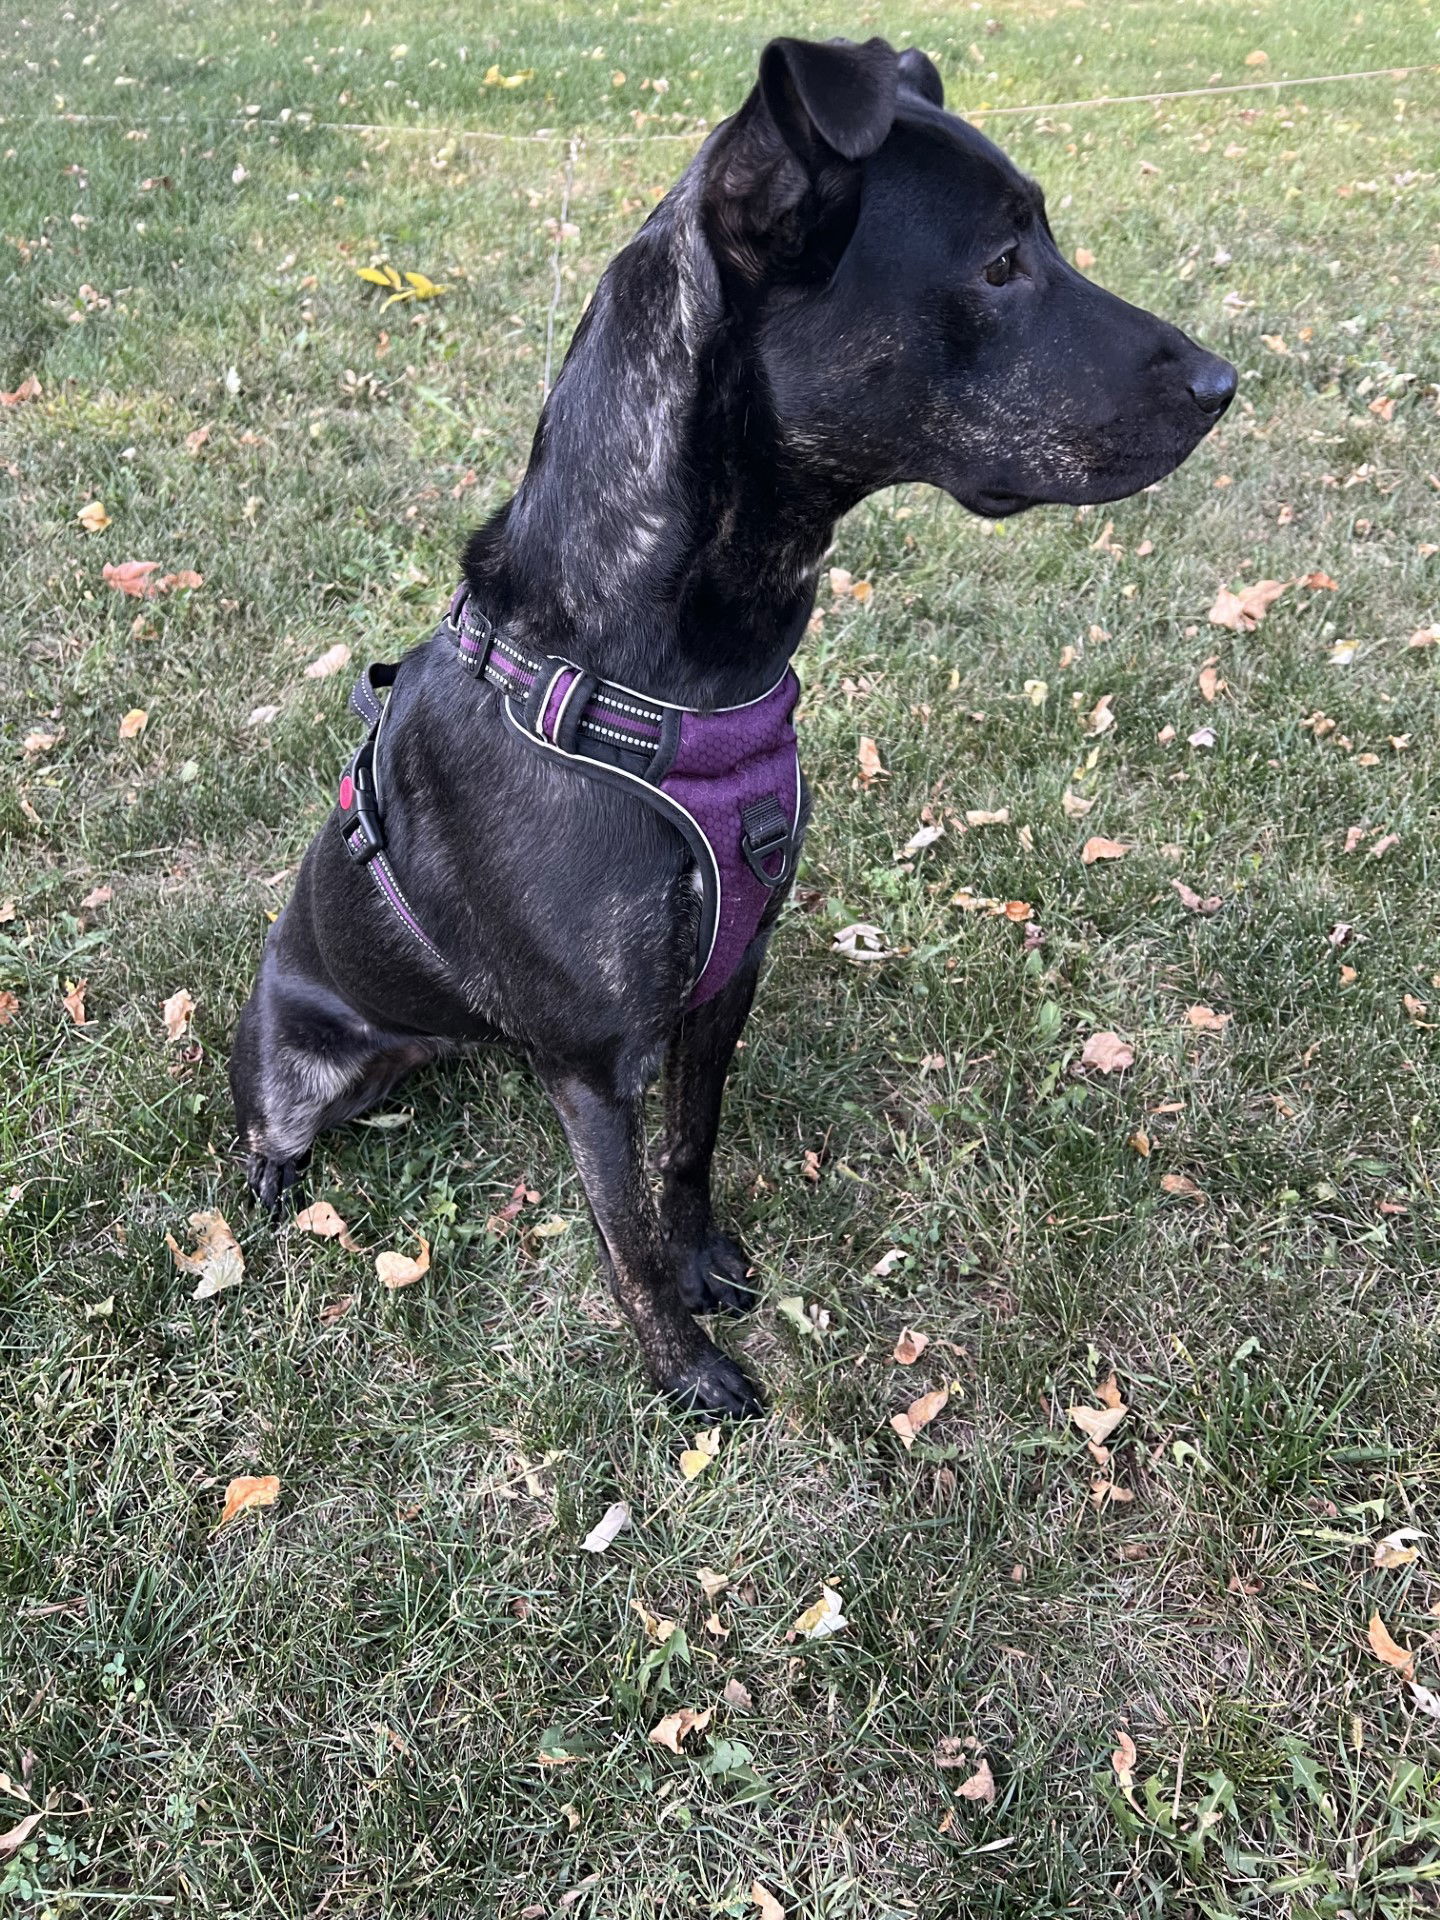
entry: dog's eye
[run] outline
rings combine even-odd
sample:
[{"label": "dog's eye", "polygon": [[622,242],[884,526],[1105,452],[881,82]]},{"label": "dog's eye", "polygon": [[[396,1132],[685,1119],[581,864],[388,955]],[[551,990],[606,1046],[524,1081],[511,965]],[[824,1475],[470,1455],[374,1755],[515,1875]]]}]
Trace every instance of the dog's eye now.
[{"label": "dog's eye", "polygon": [[1010,279],[1014,263],[1014,253],[1013,249],[1003,253],[985,267],[983,276],[991,286],[1002,286]]}]

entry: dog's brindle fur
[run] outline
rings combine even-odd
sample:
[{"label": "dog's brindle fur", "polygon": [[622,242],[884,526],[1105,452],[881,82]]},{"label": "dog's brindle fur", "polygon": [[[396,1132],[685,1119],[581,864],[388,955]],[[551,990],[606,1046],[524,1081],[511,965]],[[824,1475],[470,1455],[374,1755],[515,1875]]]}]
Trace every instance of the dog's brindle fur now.
[{"label": "dog's brindle fur", "polygon": [[[700,707],[738,705],[773,685],[802,637],[836,520],[876,489],[907,481],[938,485],[975,513],[1000,517],[1036,504],[1108,502],[1154,483],[1188,455],[1234,395],[1235,372],[1171,326],[1086,282],[1058,253],[1037,188],[985,137],[944,110],[940,77],[922,53],[866,44],[774,41],[762,55],[758,84],[604,274],[542,414],[527,471],[512,499],[470,540],[465,573],[481,608],[516,641],[673,702]],[[691,1316],[753,1303],[744,1253],[711,1219],[710,1172],[726,1072],[750,1007],[778,898],[730,985],[694,1013],[684,1013],[698,957],[695,877],[680,837],[637,797],[579,776],[505,731],[494,691],[462,674],[443,638],[407,655],[384,732],[386,829],[396,871],[454,975],[435,970],[327,825],[309,849],[236,1032],[231,1081],[253,1189],[273,1209],[293,1184],[317,1134],[378,1101],[415,1067],[477,1040],[503,1040],[527,1054],[562,1120],[593,1213],[609,1278],[657,1384],[686,1403],[724,1414],[758,1410],[755,1389]],[[668,1080],[659,1207],[645,1162],[644,1095],[664,1065]]]}]

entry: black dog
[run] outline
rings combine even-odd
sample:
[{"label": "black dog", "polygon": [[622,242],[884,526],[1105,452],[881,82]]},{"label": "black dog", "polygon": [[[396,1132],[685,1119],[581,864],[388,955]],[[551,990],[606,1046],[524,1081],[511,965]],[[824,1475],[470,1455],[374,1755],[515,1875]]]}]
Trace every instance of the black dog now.
[{"label": "black dog", "polygon": [[[726,1414],[757,1411],[755,1390],[691,1315],[752,1304],[745,1254],[712,1221],[710,1173],[724,1082],[804,829],[804,790],[785,800],[746,855],[769,901],[726,985],[693,1005],[707,953],[697,846],[646,800],[676,708],[706,714],[771,697],[804,630],[834,523],[867,494],[902,481],[937,485],[980,516],[1119,499],[1155,482],[1187,457],[1234,396],[1235,371],[1168,324],[1087,283],[1056,250],[1039,190],[986,138],[944,110],[940,75],[919,50],[780,39],[765,48],[756,87],[604,274],[543,413],[520,489],[468,545],[464,607],[401,664],[380,739],[346,776],[340,813],[310,847],[237,1030],[230,1075],[253,1189],[273,1209],[295,1180],[316,1135],[377,1101],[416,1066],[478,1039],[505,1040],[529,1056],[564,1124],[594,1217],[611,1283],[658,1385],[687,1403]],[[619,717],[585,720],[593,779],[563,762],[561,733],[604,675]],[[658,1208],[647,1170],[643,1100],[664,1064],[667,1130]]]}]

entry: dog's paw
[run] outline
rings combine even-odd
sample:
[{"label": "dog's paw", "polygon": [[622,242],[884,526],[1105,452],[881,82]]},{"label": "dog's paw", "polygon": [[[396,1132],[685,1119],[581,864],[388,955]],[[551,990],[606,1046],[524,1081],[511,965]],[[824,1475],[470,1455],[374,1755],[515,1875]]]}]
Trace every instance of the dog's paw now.
[{"label": "dog's paw", "polygon": [[743,1316],[754,1310],[759,1295],[750,1277],[752,1271],[742,1248],[732,1237],[713,1230],[697,1247],[679,1250],[677,1257],[677,1278],[684,1304],[692,1313],[707,1314],[718,1312]]},{"label": "dog's paw", "polygon": [[736,1418],[760,1417],[764,1412],[764,1402],[741,1368],[718,1348],[712,1348],[666,1382],[665,1391],[684,1410]]},{"label": "dog's paw", "polygon": [[248,1155],[246,1166],[247,1179],[253,1198],[270,1214],[272,1221],[278,1220],[287,1208],[294,1205],[299,1198],[299,1181],[311,1158],[308,1152],[294,1159],[280,1161],[258,1153]]}]

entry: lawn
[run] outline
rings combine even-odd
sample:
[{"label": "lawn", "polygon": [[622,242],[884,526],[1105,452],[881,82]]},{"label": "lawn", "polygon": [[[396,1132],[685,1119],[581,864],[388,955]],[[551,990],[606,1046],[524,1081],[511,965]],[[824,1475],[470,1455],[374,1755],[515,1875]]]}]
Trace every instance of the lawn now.
[{"label": "lawn", "polygon": [[[757,1880],[791,1920],[1415,1914],[1440,1902],[1440,1345],[1440,917],[1435,832],[1440,763],[1440,13],[1433,1],[876,1],[818,18],[792,5],[560,7],[128,2],[0,19],[0,390],[0,477],[0,1839],[0,1906],[43,1915],[760,1917]],[[871,500],[840,527],[829,584],[798,662],[816,823],[732,1085],[718,1187],[761,1272],[755,1318],[723,1332],[771,1398],[692,1480],[679,1467],[697,1429],[653,1400],[597,1269],[576,1176],[535,1082],[499,1053],[429,1075],[318,1149],[310,1191],[344,1215],[363,1253],[255,1217],[234,1161],[224,1057],[262,942],[354,739],[345,675],[306,677],[329,648],[390,660],[439,617],[464,537],[522,471],[543,387],[600,269],[748,84],[767,36],[884,32],[932,51],[951,93],[1044,182],[1063,248],[1238,363],[1240,399],[1184,470],[1129,503],[985,526],[920,488]],[[244,1249],[241,1284],[201,1300],[166,1246],[202,1208],[224,1213]],[[427,1238],[433,1265],[401,1292],[379,1285],[373,1255]],[[204,584],[127,598],[101,572],[135,560]],[[357,271],[384,261],[446,290],[392,306]],[[1216,624],[1217,595],[1286,582],[1254,626]],[[229,1481],[277,1475],[278,1498],[218,1527]],[[942,1388],[949,1400],[906,1449],[891,1416]],[[672,1754],[646,1735],[679,1708],[713,1712]],[[848,1624],[819,1639],[794,1630],[828,1584]],[[1098,1459],[1069,1410],[1126,1406]],[[633,1523],[601,1554],[579,1543],[616,1500]],[[835,936],[870,923],[891,957],[856,963]],[[1412,1657],[1416,1687],[1366,1637],[1374,1615]],[[1262,83],[1403,66],[1415,73],[1282,89]],[[1050,104],[1210,87],[1198,97],[1098,106]],[[1134,1054],[1114,1073],[1086,1063],[1110,1034]],[[173,1041],[161,1005],[183,988],[195,1010]]]}]

